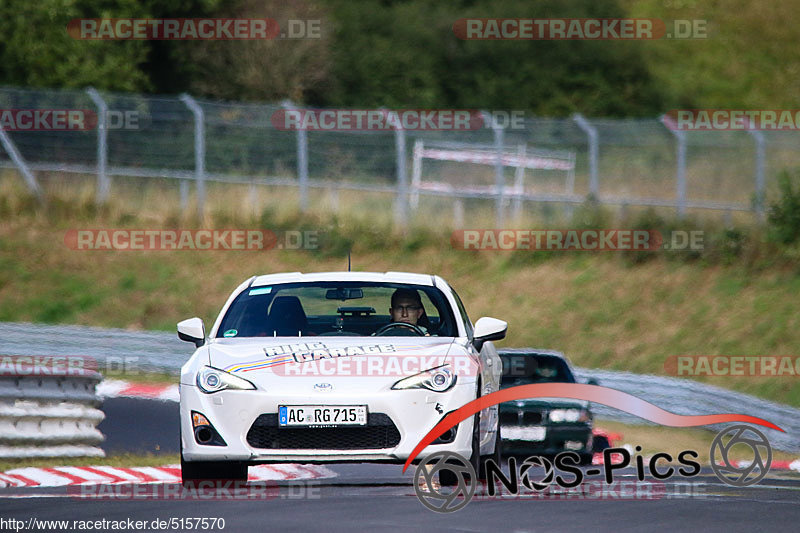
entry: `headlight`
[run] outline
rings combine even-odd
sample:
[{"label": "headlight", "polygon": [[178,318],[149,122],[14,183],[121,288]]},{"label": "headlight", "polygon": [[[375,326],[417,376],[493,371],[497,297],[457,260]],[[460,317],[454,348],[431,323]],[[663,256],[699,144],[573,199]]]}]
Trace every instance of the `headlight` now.
[{"label": "headlight", "polygon": [[228,389],[233,390],[252,390],[256,389],[255,385],[247,380],[224,371],[209,366],[205,366],[197,373],[196,382],[198,386],[203,392],[208,394]]},{"label": "headlight", "polygon": [[435,392],[444,392],[451,388],[456,382],[456,376],[449,363],[441,366],[430,369],[404,379],[400,380],[393,385],[391,389],[398,390],[421,388],[425,388]]},{"label": "headlight", "polygon": [[582,410],[576,409],[555,409],[549,412],[550,421],[555,422],[576,422],[580,420],[581,416]]}]

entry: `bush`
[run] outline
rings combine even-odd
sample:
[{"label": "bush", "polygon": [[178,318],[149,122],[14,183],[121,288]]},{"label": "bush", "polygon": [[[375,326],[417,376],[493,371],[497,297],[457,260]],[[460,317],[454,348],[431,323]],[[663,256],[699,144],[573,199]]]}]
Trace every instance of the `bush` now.
[{"label": "bush", "polygon": [[781,197],[769,205],[768,222],[769,226],[768,235],[773,242],[788,245],[800,242],[800,180],[785,170],[778,178],[778,184]]}]

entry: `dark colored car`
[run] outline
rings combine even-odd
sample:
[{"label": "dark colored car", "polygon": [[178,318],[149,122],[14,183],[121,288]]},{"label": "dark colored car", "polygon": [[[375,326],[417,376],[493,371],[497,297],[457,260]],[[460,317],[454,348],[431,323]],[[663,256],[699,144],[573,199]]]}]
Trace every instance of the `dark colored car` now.
[{"label": "dark colored car", "polygon": [[[503,453],[513,455],[555,455],[564,451],[575,451],[580,455],[582,464],[591,464],[593,452],[593,415],[587,402],[579,400],[554,398],[539,398],[506,402],[500,405],[500,419]],[[564,355],[556,351],[524,349],[505,349],[498,352],[503,362],[503,374],[501,382],[501,389],[522,385],[544,383],[577,383],[576,379]]]}]

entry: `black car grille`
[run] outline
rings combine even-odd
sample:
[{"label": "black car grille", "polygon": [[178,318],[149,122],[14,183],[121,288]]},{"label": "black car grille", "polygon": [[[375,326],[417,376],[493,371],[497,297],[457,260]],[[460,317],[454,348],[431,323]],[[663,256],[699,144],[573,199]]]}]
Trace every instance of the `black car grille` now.
[{"label": "black car grille", "polygon": [[517,425],[519,422],[519,417],[518,412],[500,412],[500,423],[503,425]]},{"label": "black car grille", "polygon": [[500,423],[504,425],[538,425],[543,423],[543,413],[539,411],[518,411],[514,412],[500,412]]},{"label": "black car grille", "polygon": [[534,424],[541,424],[543,419],[543,413],[536,411],[524,411],[522,419],[523,424],[527,425]]},{"label": "black car grille", "polygon": [[278,427],[278,415],[273,413],[259,415],[247,433],[246,439],[249,445],[255,448],[274,449],[334,449],[339,450],[392,448],[399,444],[401,436],[395,425],[387,415],[380,413],[369,413],[366,426],[350,426],[309,428],[285,427]]}]

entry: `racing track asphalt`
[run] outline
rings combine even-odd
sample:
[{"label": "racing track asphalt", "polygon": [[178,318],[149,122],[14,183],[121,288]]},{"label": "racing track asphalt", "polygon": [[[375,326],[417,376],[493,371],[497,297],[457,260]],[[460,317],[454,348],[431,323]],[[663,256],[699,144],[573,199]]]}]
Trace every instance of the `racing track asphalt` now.
[{"label": "racing track asphalt", "polygon": [[[314,499],[295,498],[281,490],[281,496],[268,501],[87,501],[65,496],[63,488],[57,493],[52,489],[0,489],[0,516],[25,520],[34,515],[38,519],[115,520],[146,520],[188,517],[225,518],[225,531],[319,531],[336,532],[371,531],[537,531],[609,531],[617,533],[647,531],[717,531],[721,532],[796,531],[800,515],[800,488],[797,483],[782,489],[764,487],[730,491],[719,486],[720,495],[702,499],[635,501],[473,501],[456,513],[438,514],[424,508],[416,498],[410,479],[397,476],[398,466],[392,464],[393,476],[381,466],[333,467],[344,476],[321,481],[313,493]],[[32,496],[27,498],[7,498],[12,494]],[[41,497],[48,493],[61,496],[56,498]],[[357,477],[366,479],[349,479],[348,471]]]},{"label": "racing track asphalt", "polygon": [[107,417],[97,426],[106,439],[100,446],[107,454],[122,453],[179,453],[179,406],[178,402],[130,398],[106,398],[101,408]]},{"label": "racing track asphalt", "polygon": [[[661,499],[646,501],[473,501],[456,513],[438,514],[425,509],[415,496],[411,471],[402,476],[400,465],[332,465],[338,477],[312,481],[305,489],[295,482],[281,482],[279,491],[272,499],[253,501],[172,501],[86,500],[67,495],[64,487],[46,488],[0,488],[0,517],[24,520],[33,516],[40,519],[111,520],[146,520],[188,517],[225,518],[225,531],[312,531],[347,532],[373,530],[410,531],[611,531],[617,533],[632,531],[796,531],[800,518],[800,482],[795,474],[792,479],[767,479],[752,487],[736,489],[720,484],[713,475],[700,474],[707,484],[702,498]],[[159,444],[161,451],[176,451],[177,403],[145,400],[114,399],[105,401],[104,408],[108,417],[103,427],[108,436],[105,446],[108,450],[151,451]],[[635,479],[633,470],[620,471],[628,479]]]}]

